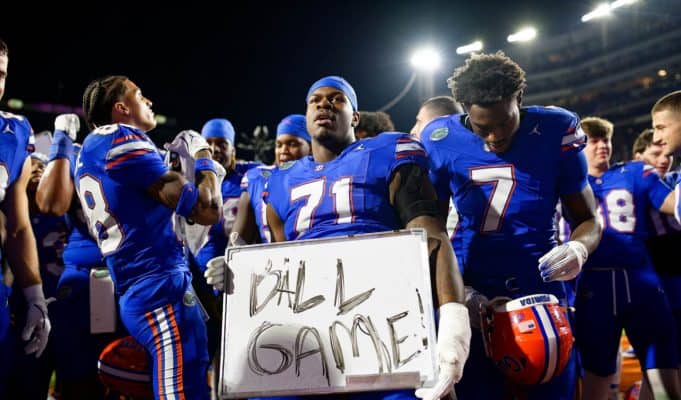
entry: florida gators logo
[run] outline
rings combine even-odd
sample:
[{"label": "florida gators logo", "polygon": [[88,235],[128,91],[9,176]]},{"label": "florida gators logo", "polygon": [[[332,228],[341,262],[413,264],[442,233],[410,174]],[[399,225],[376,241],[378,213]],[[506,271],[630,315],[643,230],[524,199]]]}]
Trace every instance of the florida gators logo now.
[{"label": "florida gators logo", "polygon": [[436,129],[430,134],[430,140],[433,141],[437,141],[442,139],[448,136],[448,129],[447,127],[444,127]]}]

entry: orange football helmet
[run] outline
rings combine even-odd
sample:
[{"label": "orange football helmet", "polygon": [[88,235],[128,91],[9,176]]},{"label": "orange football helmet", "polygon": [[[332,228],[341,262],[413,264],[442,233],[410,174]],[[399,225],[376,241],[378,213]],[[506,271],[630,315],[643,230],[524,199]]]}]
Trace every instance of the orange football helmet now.
[{"label": "orange football helmet", "polygon": [[544,383],[561,374],[571,355],[573,337],[566,313],[560,306],[556,297],[549,294],[535,294],[516,299],[494,306],[488,310],[483,310],[482,327],[483,338],[487,355],[508,379],[511,383],[529,385]]},{"label": "orange football helmet", "polygon": [[146,350],[131,336],[127,336],[109,343],[100,355],[98,362],[98,374],[104,386],[118,393],[138,399],[153,399],[151,364]]}]

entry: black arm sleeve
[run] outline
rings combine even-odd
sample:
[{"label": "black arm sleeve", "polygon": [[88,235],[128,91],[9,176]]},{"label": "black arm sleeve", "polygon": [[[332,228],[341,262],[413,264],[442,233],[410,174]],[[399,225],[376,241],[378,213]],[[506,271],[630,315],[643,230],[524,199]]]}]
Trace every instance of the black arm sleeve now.
[{"label": "black arm sleeve", "polygon": [[427,172],[420,166],[415,164],[405,164],[397,168],[400,178],[399,186],[395,194],[395,208],[399,214],[401,221],[405,225],[413,219],[419,216],[426,215],[440,217],[436,194],[428,178]]}]

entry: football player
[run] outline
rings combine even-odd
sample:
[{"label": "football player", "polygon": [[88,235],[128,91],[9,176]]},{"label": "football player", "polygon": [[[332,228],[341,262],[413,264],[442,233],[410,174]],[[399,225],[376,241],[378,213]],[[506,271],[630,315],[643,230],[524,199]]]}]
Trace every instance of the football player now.
[{"label": "football player", "polygon": [[60,276],[57,288],[59,302],[53,307],[66,312],[61,312],[56,316],[54,333],[56,366],[62,387],[61,392],[67,398],[104,398],[104,388],[97,376],[97,362],[99,354],[111,338],[106,335],[90,334],[90,307],[89,282],[91,269],[106,267],[96,242],[89,232],[86,221],[74,188],[74,176],[77,158],[80,147],[75,141],[80,128],[80,120],[77,114],[70,113],[58,115],[55,119],[53,136],[45,172],[40,180],[35,198],[41,213],[56,216],[66,215],[70,226],[66,247],[63,252],[64,270]]},{"label": "football player", "polygon": [[410,132],[414,136],[419,139],[422,132],[426,125],[435,119],[443,116],[462,113],[463,111],[460,104],[456,102],[454,98],[450,96],[437,96],[428,99],[422,103],[416,116],[416,121]]},{"label": "football player", "polygon": [[[455,101],[453,97],[449,96],[437,96],[428,99],[422,103],[417,114],[415,123],[410,132],[410,134],[420,140],[420,135],[425,126],[436,118],[464,112],[460,104]],[[453,235],[458,223],[458,214],[451,199],[450,201],[446,225],[449,236]]]},{"label": "football player", "polygon": [[213,225],[219,220],[222,201],[218,175],[221,166],[213,162],[210,147],[201,135],[193,131],[180,131],[169,150],[194,159],[195,184],[190,182],[181,174],[168,170],[158,150],[146,133],[156,126],[151,102],[131,80],[124,76],[108,76],[92,81],[85,90],[83,100],[84,114],[91,132],[84,141],[76,169],[75,184],[82,207],[112,276],[119,299],[121,319],[131,335],[148,351],[152,360],[154,394],[156,398],[174,398],[209,399],[207,380],[208,357],[206,328],[201,307],[191,287],[191,277],[181,243],[173,232],[172,211],[201,225]]},{"label": "football player", "polygon": [[640,161],[633,161],[611,165],[613,124],[603,118],[589,117],[581,121],[581,126],[588,139],[585,151],[588,167],[588,179],[597,200],[604,230],[599,246],[589,257],[578,280],[577,289],[574,333],[584,369],[584,400],[601,399],[607,396],[612,375],[616,373],[621,333],[624,328],[640,361],[644,379],[641,391],[654,393],[654,398],[681,398],[681,387],[678,381],[678,357],[675,326],[669,303],[648,255],[644,240],[650,236],[649,213],[651,209],[674,214],[674,196],[653,167]]},{"label": "football player", "polygon": [[[647,248],[653,265],[661,280],[676,322],[677,342],[677,347],[681,352],[681,274],[675,261],[676,246],[681,242],[681,226],[673,216],[661,213],[656,210],[650,210],[650,216],[655,235],[646,241]],[[653,129],[645,129],[635,140],[632,151],[635,160],[640,160],[654,167],[668,186],[673,187],[679,175],[678,171],[669,172],[673,162],[673,156],[665,155],[662,147],[659,142],[653,141]]]},{"label": "football player", "polygon": [[[521,107],[526,82],[524,71],[512,60],[499,51],[494,54],[477,54],[470,57],[448,80],[454,98],[462,104],[466,113],[439,118],[428,124],[421,134],[421,140],[431,159],[431,175],[444,214],[451,196],[459,215],[459,225],[451,241],[467,288],[467,300],[474,329],[479,329],[481,307],[495,297],[516,298],[538,293],[553,294],[566,307],[563,280],[574,279],[588,255],[597,246],[601,231],[597,218],[594,198],[586,178],[586,163],[582,152],[584,137],[579,128],[577,115],[563,109],[536,106]],[[513,387],[505,384],[503,376],[486,356],[480,334],[473,334],[470,357],[456,390],[459,400],[504,398],[509,387],[518,395],[532,399],[572,399],[575,385],[575,365],[570,362],[561,375],[544,384],[527,387]],[[556,247],[553,225],[554,211],[559,198],[569,213],[573,229],[569,241]]]},{"label": "football player", "polygon": [[434,291],[439,307],[438,357],[439,361],[439,376],[435,387],[410,390],[351,394],[352,399],[374,399],[378,398],[405,399],[415,398],[438,399],[447,395],[460,377],[467,357],[470,338],[467,309],[463,306],[463,287],[443,221],[437,208],[435,193],[427,177],[427,157],[422,146],[408,134],[385,132],[375,137],[355,142],[353,128],[357,125],[359,116],[355,91],[347,81],[337,76],[328,76],[317,81],[310,88],[307,95],[306,123],[312,140],[312,156],[281,165],[268,181],[265,195],[267,204],[266,215],[274,242],[340,236],[420,227],[427,231],[431,254]]},{"label": "football player", "polygon": [[[652,121],[654,132],[654,141],[659,143],[663,146],[665,155],[681,156],[681,90],[666,94],[656,102],[651,111]],[[681,223],[681,202],[678,197],[681,197],[681,175],[675,184],[675,190],[677,199],[675,216],[678,222]]]},{"label": "football player", "polygon": [[310,151],[310,137],[307,129],[304,115],[293,114],[286,117],[278,124],[275,143],[275,161],[274,166],[262,166],[249,170],[244,176],[241,183],[243,191],[240,199],[236,218],[233,229],[245,243],[267,243],[271,241],[269,229],[265,216],[265,205],[262,196],[265,183],[275,168],[283,163],[297,160],[308,155]]},{"label": "football player", "polygon": [[[51,327],[41,281],[35,237],[30,223],[28,199],[26,190],[31,174],[31,163],[29,155],[34,149],[33,131],[27,118],[0,110],[0,210],[5,216],[5,251],[0,251],[0,259],[5,260],[12,270],[18,285],[22,290],[27,303],[26,322],[21,333],[21,339],[28,342],[23,349],[28,354],[35,354],[38,358],[46,347]],[[7,375],[12,365],[5,360],[10,360],[12,351],[8,333],[9,323],[8,290],[4,283],[0,282],[0,356],[3,361],[0,365],[0,397],[4,397]],[[5,42],[0,39],[0,100],[3,96],[8,72],[9,50]]]},{"label": "football player", "polygon": [[[36,201],[36,193],[39,181],[48,162],[47,156],[41,153],[33,152],[31,156],[32,171],[27,189],[31,222],[36,239],[40,269],[40,274],[43,281],[43,291],[47,298],[56,297],[58,280],[64,268],[62,256],[68,233],[66,216],[54,216],[40,213]],[[55,335],[63,313],[59,307],[59,303],[53,302],[47,306],[53,326],[50,335],[47,347],[42,355],[38,358],[23,354],[23,349],[16,348],[14,352],[8,398],[27,399],[41,399],[47,398],[50,379],[56,366]],[[26,312],[26,303],[20,294],[22,292],[14,285],[10,302],[10,307],[15,318],[21,320]],[[17,331],[14,336],[19,336]]]},{"label": "football player", "polygon": [[394,131],[395,129],[394,124],[389,114],[385,112],[381,111],[372,112],[368,111],[359,111],[360,119],[358,124],[355,128],[355,136],[357,140],[373,137],[383,132]]},{"label": "football player", "polygon": [[205,123],[201,130],[201,134],[209,144],[213,152],[213,159],[225,168],[226,174],[222,184],[223,213],[220,221],[209,230],[207,243],[201,249],[195,258],[202,273],[205,271],[208,260],[223,255],[227,246],[227,239],[237,216],[238,202],[242,192],[241,183],[243,177],[248,170],[259,164],[253,163],[237,163],[234,143],[235,133],[233,126],[227,119],[212,119]]}]

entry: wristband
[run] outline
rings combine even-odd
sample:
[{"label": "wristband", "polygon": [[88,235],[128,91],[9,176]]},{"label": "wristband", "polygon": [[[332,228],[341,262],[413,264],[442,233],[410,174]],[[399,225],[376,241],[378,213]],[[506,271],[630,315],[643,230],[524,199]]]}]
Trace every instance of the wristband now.
[{"label": "wristband", "polygon": [[57,129],[54,133],[52,142],[50,148],[50,152],[48,157],[50,162],[51,160],[65,158],[70,159],[73,154],[73,141],[66,132]]},{"label": "wristband", "polygon": [[188,218],[192,211],[192,210],[198,199],[198,190],[193,184],[188,182],[189,183],[184,184],[182,188],[181,194],[175,209],[176,214],[180,215],[186,218]]},{"label": "wristband", "polygon": [[194,170],[195,174],[200,172],[201,171],[211,171],[217,175],[217,173],[216,168],[212,159],[206,158],[199,158],[195,160],[194,165]]}]

